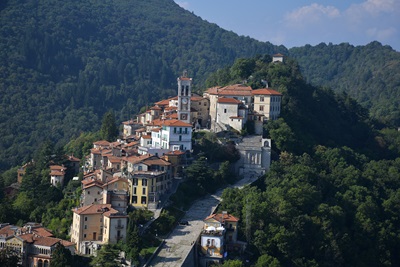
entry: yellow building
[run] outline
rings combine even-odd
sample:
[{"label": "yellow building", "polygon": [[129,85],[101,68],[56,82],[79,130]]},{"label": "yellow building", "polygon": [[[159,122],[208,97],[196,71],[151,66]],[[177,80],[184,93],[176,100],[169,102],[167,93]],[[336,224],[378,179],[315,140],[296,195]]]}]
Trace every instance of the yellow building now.
[{"label": "yellow building", "polygon": [[101,245],[111,243],[116,243],[120,240],[125,240],[127,227],[128,217],[125,212],[121,212],[111,207],[111,204],[95,204],[87,206],[79,208],[73,209],[73,223],[71,229],[71,242],[75,243],[77,251],[82,254],[93,254]]},{"label": "yellow building", "polygon": [[130,204],[137,208],[141,208],[156,209],[159,201],[161,197],[166,191],[170,189],[172,183],[171,166],[172,164],[156,156],[144,155],[145,156],[135,157],[128,159],[128,176],[130,195]]}]

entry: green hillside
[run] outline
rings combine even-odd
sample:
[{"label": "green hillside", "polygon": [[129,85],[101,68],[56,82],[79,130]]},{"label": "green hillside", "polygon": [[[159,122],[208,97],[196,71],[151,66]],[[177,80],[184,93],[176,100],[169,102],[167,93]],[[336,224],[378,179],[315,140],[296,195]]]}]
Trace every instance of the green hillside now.
[{"label": "green hillside", "polygon": [[338,45],[327,44],[322,43],[316,46],[307,45],[303,47],[293,48],[289,50],[289,55],[297,60],[307,81],[314,85],[325,86],[329,87],[338,92],[345,92],[354,98],[366,108],[370,110],[371,116],[384,122],[398,126],[400,125],[400,53],[395,51],[391,47],[382,45],[378,42],[373,42],[365,46],[353,46],[346,43]]},{"label": "green hillside", "polygon": [[77,137],[81,132],[99,129],[101,115],[112,108],[115,112],[117,121],[129,119],[143,107],[165,97],[175,95],[176,77],[186,69],[194,80],[196,90],[204,90],[206,79],[217,70],[231,65],[238,58],[269,55],[279,52],[297,59],[306,80],[316,85],[331,86],[334,91],[341,90],[356,98],[365,107],[371,110],[373,116],[393,125],[399,125],[399,53],[377,43],[359,47],[348,45],[320,45],[315,47],[307,46],[288,50],[284,47],[262,42],[221,29],[217,25],[209,23],[181,8],[171,0],[113,0],[97,1],[91,0],[71,1],[49,0],[38,1],[30,0],[8,0],[0,2],[0,126],[0,171],[30,159],[34,150],[44,141],[51,140],[58,146],[64,145],[73,137]]},{"label": "green hillside", "polygon": [[285,47],[276,47],[269,43],[264,43],[223,30],[182,9],[171,0],[118,0],[92,1],[88,0],[72,1],[48,0],[41,1],[29,0],[24,1],[8,0],[0,5],[0,96],[0,169],[5,169],[11,165],[20,164],[22,160],[30,159],[32,151],[42,142],[50,138],[60,146],[82,131],[97,129],[102,114],[111,108],[116,112],[117,120],[126,120],[147,104],[175,94],[176,79],[186,68],[199,86],[208,74],[223,66],[232,64],[235,58],[286,51]]}]

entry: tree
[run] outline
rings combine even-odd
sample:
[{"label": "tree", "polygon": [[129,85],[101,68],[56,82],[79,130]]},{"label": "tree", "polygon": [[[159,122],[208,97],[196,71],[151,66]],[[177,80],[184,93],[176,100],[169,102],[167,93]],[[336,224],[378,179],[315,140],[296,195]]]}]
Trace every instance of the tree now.
[{"label": "tree", "polygon": [[100,131],[100,135],[102,139],[109,141],[115,141],[115,140],[118,135],[118,128],[117,128],[115,119],[114,112],[111,110],[104,114]]},{"label": "tree", "polygon": [[281,266],[278,260],[275,258],[267,254],[263,254],[265,255],[260,256],[257,261],[255,267],[279,267]]},{"label": "tree", "polygon": [[119,251],[109,244],[105,244],[101,249],[97,251],[97,256],[93,258],[90,264],[92,266],[109,267],[113,267],[122,266],[115,260],[117,260],[119,255]]},{"label": "tree", "polygon": [[134,264],[137,265],[139,262],[139,254],[142,248],[142,244],[141,239],[139,235],[139,231],[135,220],[133,220],[133,216],[130,215],[127,232],[127,237],[125,245],[126,250],[127,254]]},{"label": "tree", "polygon": [[201,157],[195,161],[187,168],[186,169],[186,174],[189,181],[192,182],[198,187],[200,195],[204,195],[207,192],[211,192],[214,188],[215,183],[213,173],[209,166],[208,167],[206,159],[205,157]]},{"label": "tree", "polygon": [[255,60],[253,59],[240,58],[236,60],[234,64],[231,68],[231,75],[233,78],[240,79],[247,79],[251,74],[254,70],[255,64]]},{"label": "tree", "polygon": [[58,243],[55,248],[55,249],[52,254],[51,265],[53,267],[66,267],[73,266],[73,258],[71,252],[62,245],[59,243]]},{"label": "tree", "polygon": [[14,251],[12,248],[8,247],[1,249],[0,250],[0,266],[5,267],[9,267],[22,266],[19,264],[20,258],[18,252]]}]

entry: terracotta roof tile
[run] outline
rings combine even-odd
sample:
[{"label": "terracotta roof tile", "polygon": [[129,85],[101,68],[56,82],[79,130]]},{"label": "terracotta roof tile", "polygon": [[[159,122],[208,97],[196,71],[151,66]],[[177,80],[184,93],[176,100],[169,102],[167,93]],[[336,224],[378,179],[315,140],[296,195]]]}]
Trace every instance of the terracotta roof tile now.
[{"label": "terracotta roof tile", "polygon": [[236,84],[234,85],[230,85],[223,87],[215,87],[209,88],[206,92],[210,94],[224,96],[233,96],[231,95],[240,96],[251,96],[252,87],[241,84]]},{"label": "terracotta roof tile", "polygon": [[233,216],[234,215],[226,214],[219,213],[217,214],[213,214],[207,217],[205,220],[212,219],[214,219],[222,223],[226,221],[237,222],[240,220],[238,218]]},{"label": "terracotta roof tile", "polygon": [[105,146],[109,146],[110,144],[111,143],[105,140],[99,140],[101,141],[97,141],[93,143],[94,145]]},{"label": "terracotta roof tile", "polygon": [[62,241],[61,240],[61,239],[50,237],[34,237],[34,244],[37,245],[50,247]]},{"label": "terracotta roof tile", "polygon": [[149,158],[151,159],[147,159],[143,161],[143,163],[150,166],[153,165],[159,165],[168,166],[172,164],[168,162],[159,158]]},{"label": "terracotta roof tile", "polygon": [[154,106],[149,109],[151,110],[163,110],[158,106]]},{"label": "terracotta roof tile", "polygon": [[218,98],[218,103],[229,104],[235,104],[237,105],[242,103],[242,102],[236,99],[232,98],[228,98],[222,97],[223,98]]},{"label": "terracotta roof tile", "polygon": [[272,89],[268,88],[264,88],[262,89],[256,89],[252,91],[252,95],[269,95],[282,96],[282,94]]},{"label": "terracotta roof tile", "polygon": [[172,120],[167,120],[163,121],[162,125],[166,126],[170,126],[185,127],[192,127],[192,125],[188,123],[186,123],[182,121],[174,119],[170,119]]},{"label": "terracotta roof tile", "polygon": [[112,208],[111,205],[112,204],[91,204],[91,205],[80,207],[82,208],[77,208],[73,209],[73,212],[79,214],[79,215],[92,214],[101,214],[108,211],[118,212],[118,211]]}]

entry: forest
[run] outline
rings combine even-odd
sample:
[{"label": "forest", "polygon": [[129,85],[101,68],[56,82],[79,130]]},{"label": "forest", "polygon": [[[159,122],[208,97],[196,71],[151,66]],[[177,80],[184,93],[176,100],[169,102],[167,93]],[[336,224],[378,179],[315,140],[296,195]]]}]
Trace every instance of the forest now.
[{"label": "forest", "polygon": [[398,266],[400,262],[398,251],[400,244],[400,222],[398,214],[400,207],[400,132],[395,128],[378,123],[368,115],[368,111],[347,94],[335,92],[324,87],[316,87],[307,83],[300,72],[301,69],[296,61],[288,58],[285,63],[270,63],[270,56],[262,56],[253,58],[239,59],[230,67],[219,70],[208,78],[207,84],[229,84],[247,77],[251,77],[246,82],[254,88],[259,88],[260,78],[267,79],[271,87],[283,93],[281,119],[267,122],[264,135],[272,139],[274,159],[270,171],[256,183],[243,189],[226,189],[223,193],[220,211],[225,210],[240,218],[239,239],[249,243],[249,251],[244,258],[227,260],[222,266],[245,266],[245,259],[249,259],[256,267],[273,266]]},{"label": "forest", "polygon": [[[400,222],[397,214],[400,207],[400,131],[370,117],[368,111],[346,93],[336,93],[331,89],[310,85],[302,75],[300,65],[293,59],[287,57],[284,63],[271,63],[271,56],[267,54],[248,58],[239,58],[230,66],[220,69],[209,76],[205,82],[207,86],[231,84],[244,80],[255,89],[263,86],[260,80],[268,80],[270,86],[283,94],[281,118],[266,123],[264,135],[272,139],[273,161],[270,171],[255,184],[242,189],[229,189],[224,191],[220,208],[240,218],[240,239],[249,243],[248,256],[255,266],[399,266],[400,258],[397,253],[400,243]],[[0,197],[0,220],[20,224],[28,220],[41,222],[59,237],[66,238],[71,221],[71,208],[78,204],[80,193],[79,183],[72,182],[63,190],[48,185],[48,166],[49,160],[62,165],[64,154],[73,152],[82,157],[95,139],[114,139],[116,133],[114,112],[109,111],[104,114],[100,130],[82,134],[62,148],[58,148],[51,142],[44,142],[34,155],[34,166],[28,169],[18,194],[13,198]],[[203,194],[211,191],[222,182],[230,182],[232,176],[224,164],[216,173],[206,165],[205,157],[200,157],[187,172],[189,182],[197,185],[199,192]],[[14,168],[1,174],[0,186],[10,184],[16,176]],[[211,159],[209,152],[213,151],[210,137],[206,136],[199,144],[205,156]],[[237,159],[230,148],[215,155],[233,161]],[[227,261],[224,266],[230,266],[230,262],[243,267],[243,261]],[[190,186],[184,190],[193,191],[194,186]]]},{"label": "forest", "polygon": [[50,141],[57,147],[63,147],[72,138],[76,138],[85,132],[99,129],[102,115],[110,109],[114,110],[118,122],[132,118],[139,110],[160,99],[175,95],[176,79],[185,69],[194,80],[195,89],[200,92],[206,89],[206,80],[214,72],[231,66],[237,58],[246,58],[267,54],[282,53],[298,60],[300,69],[307,81],[314,85],[328,87],[353,97],[363,105],[376,120],[395,125],[399,124],[398,104],[399,68],[399,53],[388,47],[375,42],[365,46],[355,47],[348,44],[308,46],[287,49],[283,46],[275,46],[268,42],[262,42],[224,30],[181,8],[171,0],[107,0],[99,2],[90,0],[76,1],[45,0],[41,1],[27,0],[6,0],[0,4],[0,114],[0,172],[29,161],[43,142]]}]

